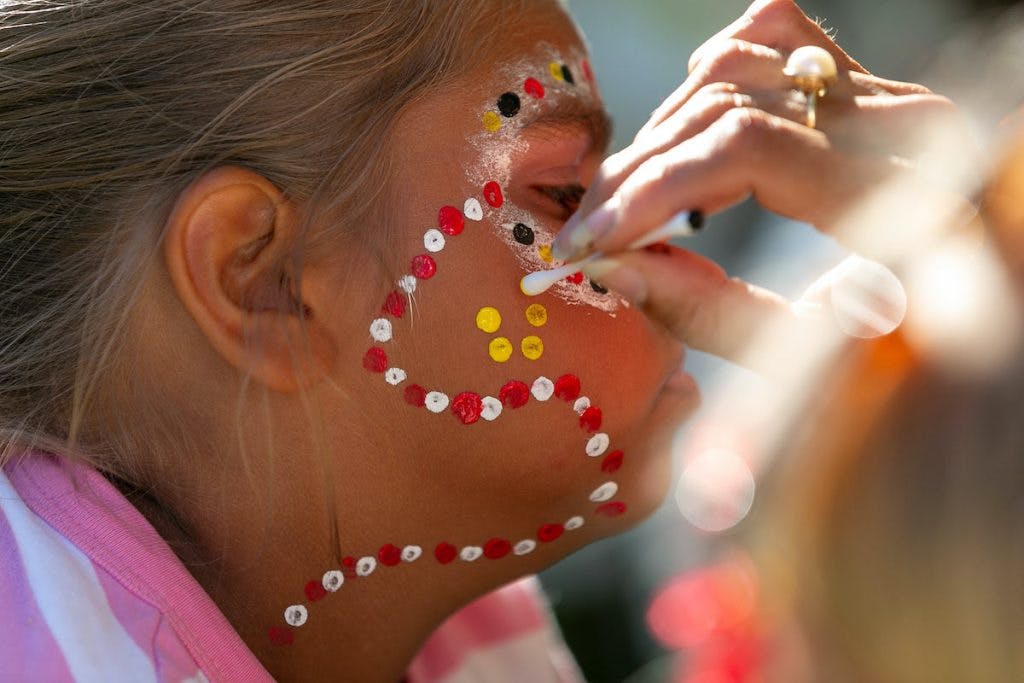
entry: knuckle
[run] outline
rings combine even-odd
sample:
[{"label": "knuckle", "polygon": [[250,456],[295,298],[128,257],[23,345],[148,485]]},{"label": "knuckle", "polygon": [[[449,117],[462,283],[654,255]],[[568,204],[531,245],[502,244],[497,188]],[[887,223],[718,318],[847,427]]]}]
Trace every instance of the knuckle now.
[{"label": "knuckle", "polygon": [[734,152],[755,146],[769,128],[767,116],[762,110],[750,107],[739,107],[731,109],[724,114],[716,124],[720,129],[723,151]]},{"label": "knuckle", "polygon": [[724,81],[728,78],[717,77],[722,75],[734,72],[737,66],[747,59],[749,51],[744,42],[733,38],[728,38],[716,43],[703,58],[701,64],[709,80]]}]

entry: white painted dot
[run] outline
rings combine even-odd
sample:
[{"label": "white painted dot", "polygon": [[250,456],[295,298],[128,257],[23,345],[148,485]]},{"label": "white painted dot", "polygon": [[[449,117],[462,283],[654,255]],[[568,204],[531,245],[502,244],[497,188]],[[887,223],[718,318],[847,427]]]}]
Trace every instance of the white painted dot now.
[{"label": "white painted dot", "polygon": [[431,391],[426,394],[425,399],[425,405],[428,410],[434,413],[440,413],[447,409],[449,402],[449,397],[443,393],[435,391]]},{"label": "white painted dot", "polygon": [[424,235],[424,247],[429,252],[436,253],[442,251],[445,246],[445,239],[443,234],[439,229],[433,228],[426,231]]},{"label": "white painted dot", "polygon": [[335,592],[344,584],[344,574],[338,570],[330,570],[324,574],[322,581],[322,585],[324,589],[330,592]]},{"label": "white painted dot", "polygon": [[546,377],[540,376],[533,383],[531,390],[532,395],[539,401],[547,401],[554,393],[554,385],[552,381]]},{"label": "white painted dot", "polygon": [[573,410],[578,414],[582,414],[585,410],[591,406],[591,402],[589,398],[584,395],[576,400],[573,406]]},{"label": "white painted dot", "polygon": [[465,201],[463,212],[466,218],[476,221],[480,221],[483,217],[482,207],[479,201],[475,198],[470,198]]},{"label": "white painted dot", "polygon": [[500,400],[490,396],[486,396],[481,399],[482,404],[481,417],[488,421],[493,421],[501,414],[503,406]]},{"label": "white painted dot", "polygon": [[525,539],[516,543],[513,549],[513,553],[518,556],[529,554],[536,548],[536,542],[531,539]]},{"label": "white painted dot", "polygon": [[356,573],[358,576],[365,577],[373,573],[377,566],[377,563],[376,559],[370,556],[366,556],[358,559],[356,566]]},{"label": "white painted dot", "polygon": [[409,294],[413,294],[416,289],[417,281],[415,277],[411,275],[406,275],[398,280],[397,285],[404,291]]},{"label": "white painted dot", "polygon": [[296,604],[288,607],[285,611],[284,616],[286,623],[294,627],[299,627],[305,624],[308,618],[308,612],[305,606]]},{"label": "white painted dot", "polygon": [[618,485],[614,482],[609,481],[596,488],[590,495],[589,499],[593,502],[605,502],[613,498],[618,490]]},{"label": "white painted dot", "polygon": [[379,342],[389,342],[392,338],[392,325],[390,320],[384,318],[380,318],[372,321],[370,328],[370,333],[373,339]]},{"label": "white painted dot", "polygon": [[422,554],[422,548],[414,545],[408,545],[403,548],[401,554],[402,560],[406,562],[413,562],[418,559],[419,559]]},{"label": "white painted dot", "polygon": [[482,556],[483,552],[482,548],[475,546],[465,546],[460,552],[460,558],[467,562],[472,562],[478,559]]},{"label": "white painted dot", "polygon": [[563,526],[567,530],[575,530],[581,528],[584,524],[584,519],[580,516],[574,516],[565,522]]},{"label": "white painted dot", "polygon": [[388,368],[385,373],[385,379],[387,383],[396,386],[400,384],[407,379],[407,374],[402,368]]},{"label": "white painted dot", "polygon": [[587,455],[591,457],[597,457],[603,454],[609,446],[610,442],[609,436],[605,433],[597,433],[590,438],[587,443],[585,449]]}]

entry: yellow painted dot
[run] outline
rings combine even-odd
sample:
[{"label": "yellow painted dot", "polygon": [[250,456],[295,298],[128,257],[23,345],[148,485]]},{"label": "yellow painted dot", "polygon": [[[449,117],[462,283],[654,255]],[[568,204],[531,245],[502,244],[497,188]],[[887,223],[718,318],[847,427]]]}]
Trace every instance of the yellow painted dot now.
[{"label": "yellow painted dot", "polygon": [[557,81],[563,81],[564,77],[561,64],[557,62],[551,62],[548,66],[549,71],[552,77]]},{"label": "yellow painted dot", "polygon": [[504,337],[496,337],[490,341],[488,350],[491,358],[497,362],[505,362],[509,360],[512,354],[513,348],[510,340]]},{"label": "yellow painted dot", "polygon": [[547,312],[545,307],[540,304],[532,304],[526,309],[525,314],[527,320],[533,327],[542,327],[547,321]]},{"label": "yellow painted dot", "polygon": [[546,244],[538,246],[538,252],[539,256],[544,262],[551,263],[553,259],[551,248],[550,244]]},{"label": "yellow painted dot", "polygon": [[527,359],[536,360],[540,358],[544,349],[542,340],[539,337],[531,335],[522,339],[521,346],[522,353]]},{"label": "yellow painted dot", "polygon": [[498,310],[492,307],[483,307],[478,312],[476,316],[476,325],[480,330],[489,334],[497,331],[501,324],[502,319]]},{"label": "yellow painted dot", "polygon": [[496,113],[492,111],[489,111],[482,115],[482,121],[485,129],[490,132],[496,132],[500,129],[502,124],[501,117]]}]

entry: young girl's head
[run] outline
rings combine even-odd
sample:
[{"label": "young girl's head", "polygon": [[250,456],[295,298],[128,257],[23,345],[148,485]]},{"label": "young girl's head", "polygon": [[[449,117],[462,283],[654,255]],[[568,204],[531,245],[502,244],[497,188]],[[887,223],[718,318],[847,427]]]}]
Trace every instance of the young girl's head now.
[{"label": "young girl's head", "polygon": [[92,460],[133,498],[183,555],[205,561],[199,574],[259,561],[268,592],[293,590],[311,575],[365,558],[391,565],[395,552],[471,587],[538,568],[589,540],[612,533],[654,508],[666,484],[666,439],[696,393],[688,379],[677,374],[682,348],[619,298],[578,274],[535,299],[519,292],[524,273],[553,266],[547,246],[590,180],[608,140],[606,119],[581,39],[558,2],[413,1],[150,3],[93,0],[85,3],[6,3],[0,15],[0,222],[0,417],[8,455],[27,443]]}]

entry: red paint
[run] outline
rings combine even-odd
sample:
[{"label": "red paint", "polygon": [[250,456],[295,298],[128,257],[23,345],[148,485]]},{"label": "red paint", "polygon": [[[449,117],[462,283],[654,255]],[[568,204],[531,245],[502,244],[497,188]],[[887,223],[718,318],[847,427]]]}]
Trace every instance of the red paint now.
[{"label": "red paint", "polygon": [[562,534],[564,530],[563,525],[555,523],[549,523],[541,526],[538,531],[537,538],[542,542],[551,542],[559,538]]},{"label": "red paint", "polygon": [[526,93],[532,97],[539,99],[543,98],[545,95],[545,90],[542,84],[536,79],[531,77],[526,79],[523,86]]},{"label": "red paint", "polygon": [[426,390],[422,387],[416,384],[413,384],[405,388],[404,394],[404,398],[407,403],[415,407],[423,407],[425,403]]},{"label": "red paint", "polygon": [[488,181],[483,188],[483,195],[487,203],[494,208],[498,208],[502,206],[504,200],[502,191],[500,185],[495,181]]},{"label": "red paint", "polygon": [[388,361],[387,356],[384,350],[378,347],[371,347],[364,356],[363,361],[363,367],[371,372],[382,373],[388,368]]},{"label": "red paint", "polygon": [[581,389],[580,381],[576,376],[569,374],[558,377],[554,384],[554,395],[560,399],[567,401],[574,401],[579,397]]},{"label": "red paint", "polygon": [[321,581],[311,580],[305,586],[304,591],[307,598],[310,602],[315,602],[321,599],[327,595],[327,591],[323,586]]},{"label": "red paint", "polygon": [[481,415],[483,408],[482,399],[478,394],[471,392],[463,392],[454,397],[451,403],[451,411],[466,425],[472,424],[478,421]]},{"label": "red paint", "polygon": [[444,206],[439,210],[438,221],[438,226],[441,231],[449,235],[458,235],[463,231],[464,225],[464,217],[462,213],[458,208],[451,206]]},{"label": "red paint", "polygon": [[406,296],[394,289],[391,293],[389,293],[382,308],[383,312],[387,313],[397,318],[401,318],[404,313],[406,304]]},{"label": "red paint", "polygon": [[597,507],[596,512],[599,514],[610,517],[615,517],[621,515],[626,512],[627,507],[625,503],[618,501],[611,501],[603,504]]},{"label": "red paint", "polygon": [[583,60],[582,65],[582,69],[584,73],[585,77],[588,82],[593,82],[594,78],[591,66],[588,60]]},{"label": "red paint", "polygon": [[672,247],[668,243],[662,242],[651,244],[644,247],[645,251],[656,254],[667,255],[672,253]]},{"label": "red paint", "polygon": [[486,542],[483,549],[484,555],[490,559],[500,559],[506,556],[512,549],[511,543],[507,539],[493,538]]},{"label": "red paint", "polygon": [[423,280],[430,279],[436,273],[437,267],[435,260],[430,255],[422,254],[413,258],[411,264],[411,273],[417,278]]},{"label": "red paint", "polygon": [[577,272],[567,277],[566,276],[566,280],[574,284],[578,284],[582,283],[583,277],[583,272]]},{"label": "red paint", "polygon": [[439,563],[444,565],[448,564],[454,560],[458,553],[457,547],[447,542],[442,542],[437,545],[434,552],[435,556]]},{"label": "red paint", "polygon": [[380,563],[386,566],[397,566],[401,561],[401,549],[390,543],[381,547],[378,552],[378,559]]},{"label": "red paint", "polygon": [[601,471],[608,473],[613,473],[619,470],[623,464],[624,455],[621,450],[615,450],[604,457],[601,466]]},{"label": "red paint", "polygon": [[353,579],[358,578],[355,569],[357,562],[356,558],[351,556],[347,556],[342,558],[341,562],[342,566],[342,572],[346,579]]},{"label": "red paint", "polygon": [[597,432],[600,429],[603,415],[601,409],[592,405],[586,409],[580,416],[579,421],[580,427],[589,433]]},{"label": "red paint", "polygon": [[505,405],[514,409],[522,407],[528,402],[530,394],[530,389],[526,384],[520,381],[514,380],[504,385],[499,392],[499,400]]},{"label": "red paint", "polygon": [[268,634],[271,642],[275,645],[283,646],[292,645],[294,641],[294,631],[290,628],[279,626],[274,626],[269,629]]}]

